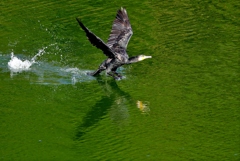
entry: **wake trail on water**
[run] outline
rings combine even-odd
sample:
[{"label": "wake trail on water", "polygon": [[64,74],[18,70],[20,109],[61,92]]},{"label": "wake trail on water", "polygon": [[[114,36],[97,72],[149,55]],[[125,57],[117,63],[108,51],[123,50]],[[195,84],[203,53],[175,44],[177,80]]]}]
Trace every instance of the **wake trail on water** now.
[{"label": "wake trail on water", "polygon": [[90,81],[96,79],[93,77],[88,75],[87,73],[93,71],[89,70],[79,69],[75,67],[70,67],[66,66],[62,67],[61,64],[57,65],[58,64],[57,62],[53,63],[45,62],[41,61],[37,61],[38,57],[40,57],[47,53],[45,50],[46,49],[50,46],[52,46],[56,44],[51,44],[46,47],[42,47],[44,48],[38,50],[38,53],[34,55],[31,59],[24,59],[19,57],[21,56],[16,56],[12,51],[10,60],[7,63],[8,68],[11,72],[10,74],[11,78],[13,78],[23,72],[25,72],[26,73],[22,76],[26,76],[32,83],[43,84],[75,84],[78,82],[83,82]]}]

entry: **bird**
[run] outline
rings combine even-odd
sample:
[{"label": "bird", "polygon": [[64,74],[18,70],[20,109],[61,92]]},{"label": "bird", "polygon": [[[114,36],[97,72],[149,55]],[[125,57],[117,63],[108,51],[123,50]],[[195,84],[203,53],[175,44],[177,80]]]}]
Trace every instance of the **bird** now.
[{"label": "bird", "polygon": [[145,59],[152,58],[152,56],[140,55],[129,57],[129,56],[126,51],[128,43],[130,39],[133,34],[133,32],[128,16],[127,12],[125,8],[121,7],[117,12],[115,19],[113,22],[112,27],[107,43],[106,43],[98,37],[85,26],[79,18],[76,18],[76,19],[80,26],[85,32],[87,37],[91,44],[99,49],[101,49],[103,53],[107,56],[107,59],[102,62],[99,66],[97,70],[93,72],[88,74],[92,76],[96,76],[100,74],[101,72],[105,70],[108,75],[113,77],[114,79],[119,80],[123,78],[123,76],[117,72],[117,68],[118,68],[126,64],[130,64],[135,63],[141,61]]}]

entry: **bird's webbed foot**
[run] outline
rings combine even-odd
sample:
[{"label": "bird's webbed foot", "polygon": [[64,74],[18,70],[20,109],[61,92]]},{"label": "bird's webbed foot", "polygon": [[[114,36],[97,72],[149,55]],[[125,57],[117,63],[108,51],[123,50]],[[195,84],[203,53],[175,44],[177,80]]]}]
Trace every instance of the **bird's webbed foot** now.
[{"label": "bird's webbed foot", "polygon": [[114,70],[115,75],[119,78],[117,79],[122,79],[124,77],[118,73],[115,71]]},{"label": "bird's webbed foot", "polygon": [[115,71],[110,71],[112,72],[106,73],[111,76],[116,80],[120,80],[124,77]]}]

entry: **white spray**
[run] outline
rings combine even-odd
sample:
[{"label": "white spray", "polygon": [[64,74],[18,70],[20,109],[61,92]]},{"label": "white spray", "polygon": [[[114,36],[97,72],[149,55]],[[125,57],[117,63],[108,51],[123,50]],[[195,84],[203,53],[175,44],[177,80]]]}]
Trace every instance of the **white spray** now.
[{"label": "white spray", "polygon": [[[37,54],[30,60],[24,60],[24,61],[19,58],[15,56],[13,52],[11,54],[11,59],[8,63],[8,65],[9,69],[13,72],[20,72],[29,70],[31,66],[35,63],[36,63],[36,61],[37,57],[38,57],[44,54],[45,53],[45,49],[49,47],[44,47],[44,48],[39,50]],[[52,45],[48,45],[51,46],[56,44],[50,44]]]}]

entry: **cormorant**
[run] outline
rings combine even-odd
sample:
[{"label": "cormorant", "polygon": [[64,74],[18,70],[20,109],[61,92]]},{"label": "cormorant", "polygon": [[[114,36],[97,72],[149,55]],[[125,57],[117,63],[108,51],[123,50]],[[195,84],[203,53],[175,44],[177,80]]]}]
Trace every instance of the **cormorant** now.
[{"label": "cormorant", "polygon": [[116,18],[113,22],[112,29],[109,37],[107,43],[105,43],[98,37],[93,33],[86,27],[83,24],[80,20],[81,19],[76,18],[80,26],[86,33],[86,35],[93,46],[95,46],[103,51],[103,52],[108,58],[104,61],[102,63],[96,71],[92,73],[89,73],[90,75],[95,76],[99,74],[106,69],[106,73],[116,79],[120,79],[123,77],[118,73],[116,72],[117,68],[125,64],[129,64],[144,60],[148,58],[153,58],[150,56],[140,55],[132,57],[129,58],[129,57],[126,51],[127,46],[130,39],[133,33],[126,10],[125,9],[121,7],[117,12]]}]

